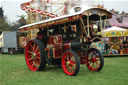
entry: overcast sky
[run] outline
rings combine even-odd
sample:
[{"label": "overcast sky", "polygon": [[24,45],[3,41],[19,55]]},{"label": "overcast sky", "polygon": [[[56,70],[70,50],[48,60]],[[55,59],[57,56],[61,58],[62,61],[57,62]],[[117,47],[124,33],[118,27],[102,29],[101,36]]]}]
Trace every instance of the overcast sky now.
[{"label": "overcast sky", "polygon": [[[18,15],[20,15],[25,14],[23,15],[27,14],[22,10],[21,11],[20,4],[24,3],[22,2],[30,1],[32,0],[0,0],[0,8],[2,6],[4,11],[4,15],[7,17],[10,22],[12,22],[18,20],[17,14]],[[123,11],[128,12],[128,0],[103,0],[104,2],[105,9],[106,7],[109,11],[109,9],[114,9],[121,12]]]}]

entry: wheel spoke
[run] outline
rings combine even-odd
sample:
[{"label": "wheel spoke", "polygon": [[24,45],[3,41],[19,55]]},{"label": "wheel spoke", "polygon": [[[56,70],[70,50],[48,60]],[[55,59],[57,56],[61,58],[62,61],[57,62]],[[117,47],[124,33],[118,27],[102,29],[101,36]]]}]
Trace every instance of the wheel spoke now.
[{"label": "wheel spoke", "polygon": [[33,69],[34,65],[33,62],[31,66],[32,66]]},{"label": "wheel spoke", "polygon": [[98,64],[94,63],[94,69],[97,69],[97,65]]},{"label": "wheel spoke", "polygon": [[36,55],[40,55],[40,54],[39,50],[36,54]]},{"label": "wheel spoke", "polygon": [[96,67],[99,68],[98,64],[96,64]]},{"label": "wheel spoke", "polygon": [[100,61],[100,59],[95,59],[98,61]]},{"label": "wheel spoke", "polygon": [[70,66],[70,71],[72,74],[73,71],[72,66]]},{"label": "wheel spoke", "polygon": [[74,71],[76,68],[76,64],[73,64]]},{"label": "wheel spoke", "polygon": [[31,43],[30,46],[34,52],[34,49]]},{"label": "wheel spoke", "polygon": [[40,57],[36,57],[36,59],[40,60]]},{"label": "wheel spoke", "polygon": [[95,69],[96,71],[99,67],[96,62],[95,64]]},{"label": "wheel spoke", "polygon": [[66,65],[67,70],[70,66],[69,63],[68,65]]},{"label": "wheel spoke", "polygon": [[35,61],[33,63],[36,68],[39,67],[39,62]]},{"label": "wheel spoke", "polygon": [[32,56],[30,59],[29,57],[29,61],[32,61],[33,60]]},{"label": "wheel spoke", "polygon": [[92,68],[94,68],[94,63],[92,63]]},{"label": "wheel spoke", "polygon": [[96,65],[100,66],[101,65],[97,62],[96,61]]},{"label": "wheel spoke", "polygon": [[35,51],[35,53],[40,52],[38,50],[39,48],[40,47],[36,46]]},{"label": "wheel spoke", "polygon": [[32,54],[34,52],[28,51],[28,53]]},{"label": "wheel spoke", "polygon": [[35,42],[33,47],[34,49],[33,50],[35,54],[36,52],[36,48],[38,48],[38,46],[36,46]]},{"label": "wheel spoke", "polygon": [[70,64],[72,65],[76,64],[76,62],[72,60],[70,60]]},{"label": "wheel spoke", "polygon": [[35,50],[36,46],[35,42],[33,45],[33,49]]},{"label": "wheel spoke", "polygon": [[70,55],[67,55],[66,58],[68,62],[69,60]]},{"label": "wheel spoke", "polygon": [[40,55],[41,57],[40,52],[36,53],[35,53],[37,57],[40,57]]},{"label": "wheel spoke", "polygon": [[72,54],[70,57],[72,61],[72,57],[73,59],[74,57]]}]

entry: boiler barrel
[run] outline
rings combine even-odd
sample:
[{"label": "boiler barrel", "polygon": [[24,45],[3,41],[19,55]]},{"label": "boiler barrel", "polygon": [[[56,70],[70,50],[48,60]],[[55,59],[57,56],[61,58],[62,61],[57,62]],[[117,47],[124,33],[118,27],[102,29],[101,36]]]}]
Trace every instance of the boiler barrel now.
[{"label": "boiler barrel", "polygon": [[77,40],[72,40],[71,42],[71,46],[70,46],[72,50],[77,51],[81,50],[82,48],[81,49],[82,45],[82,44],[79,39]]}]

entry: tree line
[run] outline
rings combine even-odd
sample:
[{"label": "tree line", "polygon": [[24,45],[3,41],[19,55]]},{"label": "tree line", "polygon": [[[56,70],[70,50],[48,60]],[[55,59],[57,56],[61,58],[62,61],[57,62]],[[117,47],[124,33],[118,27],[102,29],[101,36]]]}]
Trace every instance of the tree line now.
[{"label": "tree line", "polygon": [[4,12],[2,7],[0,7],[0,29],[1,33],[3,31],[17,31],[19,27],[25,25],[26,23],[25,16],[24,15],[16,16],[20,18],[16,21],[11,23],[8,22],[7,18],[4,14]]}]

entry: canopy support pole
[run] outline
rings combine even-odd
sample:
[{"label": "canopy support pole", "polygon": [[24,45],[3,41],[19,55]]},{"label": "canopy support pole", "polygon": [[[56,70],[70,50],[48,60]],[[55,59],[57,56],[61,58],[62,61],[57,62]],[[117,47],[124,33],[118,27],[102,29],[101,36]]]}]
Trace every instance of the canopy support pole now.
[{"label": "canopy support pole", "polygon": [[90,36],[89,33],[90,35],[89,30],[89,24],[90,26],[89,21],[89,14],[88,12],[87,21],[87,25],[88,33],[88,37],[90,37]]},{"label": "canopy support pole", "polygon": [[102,26],[103,28],[102,23],[102,14],[100,14],[100,26],[102,35],[103,37],[103,32],[102,34],[103,30]]},{"label": "canopy support pole", "polygon": [[[85,25],[83,19],[82,18],[80,19],[83,26],[83,30],[87,36],[87,33]],[[83,36],[83,35],[82,34],[82,36]]]}]

